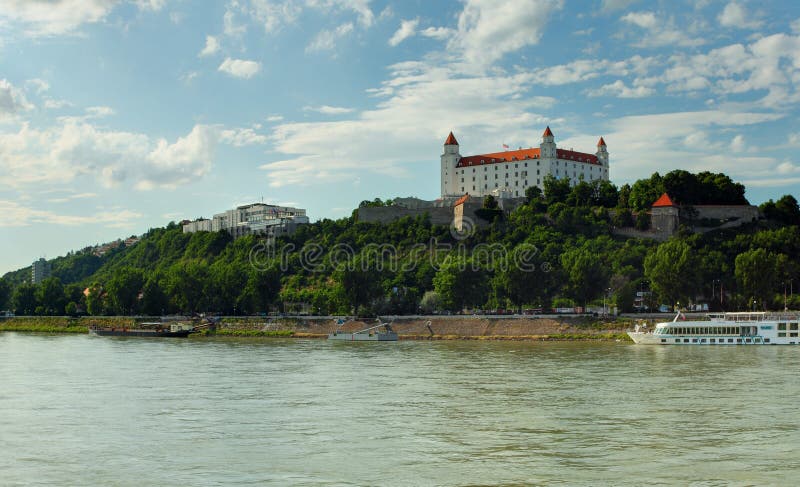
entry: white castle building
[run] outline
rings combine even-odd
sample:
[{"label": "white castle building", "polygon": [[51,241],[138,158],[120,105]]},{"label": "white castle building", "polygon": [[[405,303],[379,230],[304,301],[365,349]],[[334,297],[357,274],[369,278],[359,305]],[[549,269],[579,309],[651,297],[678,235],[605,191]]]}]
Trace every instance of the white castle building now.
[{"label": "white castle building", "polygon": [[558,179],[569,178],[574,186],[581,179],[588,182],[594,180],[608,180],[609,156],[606,145],[602,137],[598,141],[596,154],[591,154],[557,148],[552,131],[548,126],[544,132],[539,147],[468,156],[461,156],[459,152],[459,144],[451,131],[444,144],[444,152],[441,156],[441,194],[443,199],[463,196],[467,194],[475,196],[493,195],[500,198],[524,196],[527,188],[534,186],[543,188],[544,177],[550,174]]}]

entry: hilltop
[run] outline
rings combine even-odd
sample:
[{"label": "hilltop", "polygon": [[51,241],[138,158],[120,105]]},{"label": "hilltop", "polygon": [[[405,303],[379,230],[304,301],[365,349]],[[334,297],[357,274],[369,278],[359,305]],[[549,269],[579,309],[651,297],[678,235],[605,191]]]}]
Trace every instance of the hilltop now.
[{"label": "hilltop", "polygon": [[483,217],[489,222],[466,235],[432,223],[424,215],[383,224],[358,222],[355,216],[303,225],[295,234],[268,243],[252,235],[234,239],[225,232],[184,233],[176,223],[147,231],[138,242],[124,243],[100,255],[88,248],[51,260],[52,276],[39,285],[28,285],[29,267],[6,274],[0,282],[0,308],[12,308],[19,314],[152,314],[208,311],[229,314],[255,314],[273,311],[327,313],[399,314],[468,309],[484,310],[613,305],[624,311],[667,304],[708,303],[712,309],[747,309],[752,308],[783,309],[785,283],[792,287],[800,265],[800,213],[796,199],[788,195],[760,206],[763,218],[730,228],[695,235],[684,220],[675,235],[665,242],[615,235],[615,230],[632,225],[645,230],[649,224],[648,206],[665,192],[686,208],[701,204],[746,204],[743,186],[720,174],[674,171],[618,188],[608,182],[571,184],[568,180],[547,179],[544,193],[531,189],[522,204],[509,213],[498,211],[490,198],[485,199]]}]

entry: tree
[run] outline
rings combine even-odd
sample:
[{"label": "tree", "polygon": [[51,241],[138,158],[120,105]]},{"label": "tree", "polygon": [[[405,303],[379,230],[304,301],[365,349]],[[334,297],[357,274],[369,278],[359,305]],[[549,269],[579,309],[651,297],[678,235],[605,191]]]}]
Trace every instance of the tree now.
[{"label": "tree", "polygon": [[600,296],[607,286],[610,275],[610,267],[604,263],[599,255],[588,248],[584,247],[565,251],[561,258],[561,264],[568,278],[568,294],[579,303],[584,305],[594,298]]},{"label": "tree", "polygon": [[543,184],[546,202],[547,202],[548,206],[557,203],[565,203],[571,192],[570,178],[556,179],[553,175],[549,174],[544,177]]},{"label": "tree", "polygon": [[69,301],[65,307],[65,311],[66,315],[71,316],[77,316],[78,312],[78,307],[76,303],[73,301]]},{"label": "tree", "polygon": [[641,179],[636,181],[631,188],[629,198],[629,204],[632,209],[638,211],[649,209],[652,205],[665,191],[661,176],[656,172],[648,179]]},{"label": "tree", "polygon": [[377,270],[374,262],[357,255],[352,261],[340,263],[333,277],[340,287],[341,294],[348,308],[358,312],[359,307],[369,307],[374,300],[384,293],[380,284],[380,274]]},{"label": "tree", "polygon": [[6,279],[0,279],[0,310],[5,310],[9,299],[11,295],[11,286]]},{"label": "tree", "polygon": [[64,312],[65,300],[64,289],[59,278],[55,277],[50,277],[43,280],[38,286],[36,292],[37,303],[43,308],[44,314],[53,315],[62,315]]},{"label": "tree", "polygon": [[766,304],[770,296],[775,290],[782,278],[782,270],[785,266],[786,256],[782,254],[775,254],[762,248],[758,248],[738,254],[735,260],[735,275],[744,296],[757,299],[762,305]]},{"label": "tree", "polygon": [[422,298],[420,302],[420,307],[422,311],[429,314],[440,309],[441,309],[441,299],[439,295],[434,291],[426,291]]},{"label": "tree", "polygon": [[150,278],[145,283],[142,290],[142,299],[140,304],[142,312],[148,315],[154,316],[163,314],[169,308],[169,301],[160,284],[156,278]]},{"label": "tree", "polygon": [[457,311],[467,307],[481,306],[486,302],[488,294],[488,280],[486,272],[470,259],[451,255],[446,258],[433,281],[435,291],[439,294],[443,308]]},{"label": "tree", "polygon": [[18,286],[17,286],[12,295],[11,301],[15,313],[19,315],[33,315],[37,306],[36,291],[36,286],[29,283],[24,283]]},{"label": "tree", "polygon": [[86,298],[87,312],[91,315],[96,316],[105,315],[107,311],[106,300],[106,295],[102,287],[99,283],[95,283],[89,287],[89,292]]},{"label": "tree", "polygon": [[138,310],[139,298],[139,294],[142,289],[144,282],[144,278],[143,274],[140,270],[129,267],[124,267],[118,271],[108,283],[107,287],[107,291],[112,304],[117,313],[122,314],[133,314]]},{"label": "tree", "polygon": [[692,248],[685,242],[675,238],[661,244],[649,252],[644,261],[644,272],[651,285],[651,289],[672,305],[683,299],[685,304],[688,298],[693,296],[696,286],[696,275],[697,265]]}]

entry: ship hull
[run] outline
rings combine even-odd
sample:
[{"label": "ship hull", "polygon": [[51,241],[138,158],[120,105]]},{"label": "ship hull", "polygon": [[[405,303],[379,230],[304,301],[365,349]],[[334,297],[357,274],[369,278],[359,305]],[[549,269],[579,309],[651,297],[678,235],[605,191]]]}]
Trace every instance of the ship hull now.
[{"label": "ship hull", "polygon": [[349,341],[397,341],[398,337],[396,333],[376,333],[372,334],[364,333],[343,333],[331,333],[327,336],[329,340]]},{"label": "ship hull", "polygon": [[174,331],[164,330],[160,331],[156,330],[130,329],[90,329],[90,333],[100,336],[140,337],[169,338],[185,338],[195,331],[193,330],[182,330]]}]

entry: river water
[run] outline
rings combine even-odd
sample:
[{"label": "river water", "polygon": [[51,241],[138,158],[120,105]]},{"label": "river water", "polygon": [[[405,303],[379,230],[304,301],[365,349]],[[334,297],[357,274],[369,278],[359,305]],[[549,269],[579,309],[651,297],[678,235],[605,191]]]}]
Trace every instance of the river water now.
[{"label": "river water", "polygon": [[0,485],[395,485],[796,485],[800,464],[800,347],[645,347],[625,343],[426,341],[386,343],[357,343],[288,339],[145,339],[0,333]]}]

